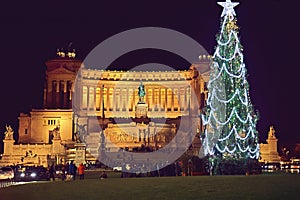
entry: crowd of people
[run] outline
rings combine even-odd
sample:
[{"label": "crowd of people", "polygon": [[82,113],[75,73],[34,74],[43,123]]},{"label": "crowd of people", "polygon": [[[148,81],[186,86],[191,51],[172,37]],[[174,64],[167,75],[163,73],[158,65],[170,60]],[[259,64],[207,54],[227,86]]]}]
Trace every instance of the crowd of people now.
[{"label": "crowd of people", "polygon": [[83,180],[84,178],[85,170],[85,166],[81,162],[77,167],[73,161],[70,161],[70,163],[55,165],[54,163],[48,167],[48,169],[50,180],[56,181],[55,180],[55,178],[61,178],[62,181],[65,181],[76,180],[76,176],[78,175],[80,180]]},{"label": "crowd of people", "polygon": [[[88,168],[82,163],[80,163],[80,164],[76,166],[73,160],[65,164],[61,164],[55,165],[53,162],[52,165],[48,166],[49,178],[53,181],[61,179],[63,181],[72,181],[76,180],[76,177],[78,177],[80,181],[85,179],[85,170]],[[101,174],[99,176],[100,179],[106,179],[108,176],[106,172],[104,171],[105,172],[101,172]]]}]

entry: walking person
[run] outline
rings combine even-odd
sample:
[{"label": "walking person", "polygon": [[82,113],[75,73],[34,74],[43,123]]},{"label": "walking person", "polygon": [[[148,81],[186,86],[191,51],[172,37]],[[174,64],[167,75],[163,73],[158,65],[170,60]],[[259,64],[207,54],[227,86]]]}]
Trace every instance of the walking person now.
[{"label": "walking person", "polygon": [[106,179],[108,177],[106,172],[104,170],[100,176],[100,179]]},{"label": "walking person", "polygon": [[73,160],[71,160],[71,162],[69,166],[69,172],[68,172],[72,177],[73,180],[77,179],[76,178],[76,174],[77,168],[73,162]]},{"label": "walking person", "polygon": [[78,172],[80,181],[81,180],[85,179],[84,178],[85,167],[84,167],[83,163],[80,163],[79,167],[78,165]]},{"label": "walking person", "polygon": [[63,163],[61,168],[62,172],[61,177],[62,181],[65,181],[66,179],[66,175],[67,171],[65,163],[64,165]]},{"label": "walking person", "polygon": [[51,180],[55,181],[55,170],[56,172],[55,167],[53,162],[49,168],[49,176],[50,180],[53,179]]}]

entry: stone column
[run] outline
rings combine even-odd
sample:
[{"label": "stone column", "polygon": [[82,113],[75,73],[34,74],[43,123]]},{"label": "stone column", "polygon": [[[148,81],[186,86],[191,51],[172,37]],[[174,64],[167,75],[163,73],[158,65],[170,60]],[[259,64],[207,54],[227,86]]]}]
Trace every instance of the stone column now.
[{"label": "stone column", "polygon": [[110,101],[109,93],[110,89],[108,86],[107,89],[106,96],[107,100],[106,98],[107,101],[106,106],[106,110],[109,111],[110,107],[111,106],[109,101]]},{"label": "stone column", "polygon": [[93,97],[94,93],[94,88],[93,87],[89,87],[89,110],[93,110],[94,108],[94,101],[93,103],[94,99],[94,95]]},{"label": "stone column", "polygon": [[56,82],[56,93],[60,92],[59,91],[59,85],[60,81],[59,80],[55,80]]},{"label": "stone column", "polygon": [[155,109],[155,103],[154,99],[155,93],[155,87],[152,87],[152,100],[151,98],[152,104],[152,111],[156,110]]},{"label": "stone column", "polygon": [[126,91],[126,89],[124,88],[120,88],[120,105],[119,103],[120,107],[119,109],[122,113],[125,109],[126,111],[126,105],[125,107],[126,99],[126,92],[124,92],[124,89]]},{"label": "stone column", "polygon": [[72,95],[74,88],[73,90],[73,86],[72,81],[69,81],[68,89],[69,95],[69,101],[73,100],[72,99],[72,97],[73,93]]},{"label": "stone column", "polygon": [[183,105],[182,99],[181,88],[180,86],[178,89],[178,110],[180,113],[182,106],[183,108],[182,104]]},{"label": "stone column", "polygon": [[90,95],[89,90],[90,92],[90,86],[87,86],[87,93],[86,91],[87,95],[86,94],[87,98],[86,96],[87,100],[87,110],[91,109],[90,108],[90,101],[89,97]]},{"label": "stone column", "polygon": [[171,88],[172,92],[171,99],[171,111],[174,111],[174,88]]},{"label": "stone column", "polygon": [[[85,88],[84,84],[80,89],[79,87],[80,92],[79,96],[80,95],[79,97],[77,96],[79,98],[80,102],[80,108],[82,111],[84,107],[83,106],[83,102],[85,101],[84,96],[84,86]],[[87,94],[87,91],[86,92]],[[87,102],[87,99],[86,100]]]},{"label": "stone column", "polygon": [[159,87],[158,92],[159,98],[158,96],[158,101],[159,109],[157,110],[161,111],[162,110],[162,106],[161,95],[161,87]]},{"label": "stone column", "polygon": [[[113,109],[111,110],[116,111],[117,110],[117,106],[116,91],[117,90],[116,87],[113,91]],[[121,108],[120,109],[121,97],[121,89],[118,88],[119,92],[119,96],[120,98],[118,103],[119,107],[119,111]]]},{"label": "stone column", "polygon": [[60,81],[58,80],[56,80],[56,84],[55,99],[55,107],[59,107],[60,105],[59,100],[60,94],[59,96],[59,91]]},{"label": "stone column", "polygon": [[94,97],[93,102],[94,100],[93,105],[93,110],[96,111],[96,95],[97,87],[94,87]]},{"label": "stone column", "polygon": [[95,93],[94,87],[89,87],[89,98],[88,96],[89,102],[89,110],[94,110],[95,104],[94,99],[95,101],[94,96],[94,91]]},{"label": "stone column", "polygon": [[103,98],[104,90],[103,91],[104,87],[100,87],[100,101],[99,99],[100,105],[100,110],[102,114],[103,112],[103,108],[104,110],[103,106],[103,102],[104,96]]},{"label": "stone column", "polygon": [[68,103],[67,90],[67,80],[63,80],[62,82],[63,86],[63,107],[66,108],[67,108]]},{"label": "stone column", "polygon": [[66,108],[72,108],[71,99],[72,101],[72,93],[71,86],[71,82],[70,80],[66,80]]},{"label": "stone column", "polygon": [[177,108],[179,113],[181,110],[181,106],[180,97],[181,99],[180,94],[180,87],[178,87],[177,90],[177,103],[178,101],[177,105],[178,107]]},{"label": "stone column", "polygon": [[145,88],[146,96],[145,94],[144,100],[146,104],[151,105],[149,102],[149,89],[147,88]]},{"label": "stone column", "polygon": [[187,89],[186,93],[187,91],[187,96],[186,94],[187,98],[186,97],[187,101],[187,103],[186,101],[187,105],[187,109],[190,114],[191,110],[191,107],[190,109],[191,102],[190,91],[191,89],[188,85]]},{"label": "stone column", "polygon": [[126,97],[125,108],[128,113],[129,111],[129,109],[131,105],[130,106],[129,97],[129,88],[126,88]]},{"label": "stone column", "polygon": [[168,89],[166,87],[165,89],[165,111],[168,112],[168,97],[167,99],[168,94],[166,93],[168,93]]},{"label": "stone column", "polygon": [[133,111],[135,111],[135,103],[136,99],[135,101],[136,95],[135,94],[135,90],[133,87],[132,91],[133,89],[133,94],[132,92],[133,97],[132,108]]},{"label": "stone column", "polygon": [[184,109],[185,113],[186,112],[188,108],[187,103],[187,89],[188,88],[184,87],[184,103],[183,101]]},{"label": "stone column", "polygon": [[47,91],[46,104],[45,106],[46,108],[51,107],[52,103],[53,105],[53,101],[52,97],[53,99],[52,90],[52,80],[47,80],[47,81],[46,85],[47,84],[46,88],[47,86]]}]

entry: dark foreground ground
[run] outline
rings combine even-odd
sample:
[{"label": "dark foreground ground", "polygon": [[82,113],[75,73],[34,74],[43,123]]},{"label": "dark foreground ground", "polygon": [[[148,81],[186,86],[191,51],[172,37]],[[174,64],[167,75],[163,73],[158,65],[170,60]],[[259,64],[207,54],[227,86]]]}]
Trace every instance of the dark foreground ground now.
[{"label": "dark foreground ground", "polygon": [[270,199],[300,199],[300,175],[296,174],[268,174],[248,176],[203,176],[181,177],[159,177],[137,178],[120,178],[120,174],[110,173],[108,179],[98,179],[99,172],[87,172],[85,180],[79,180],[63,182],[63,181],[34,182],[20,185],[14,185],[4,188],[0,188],[0,200],[7,200],[15,199],[20,200],[40,200],[44,199],[51,200],[83,200],[94,199],[121,200],[135,199],[139,200],[154,199],[182,200],[207,199],[261,199],[265,200]]}]

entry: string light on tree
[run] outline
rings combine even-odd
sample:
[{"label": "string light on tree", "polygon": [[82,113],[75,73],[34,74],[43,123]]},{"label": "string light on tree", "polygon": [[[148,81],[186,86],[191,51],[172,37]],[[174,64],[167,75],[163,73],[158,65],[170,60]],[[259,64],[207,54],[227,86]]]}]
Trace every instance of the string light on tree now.
[{"label": "string light on tree", "polygon": [[256,125],[258,118],[250,99],[249,92],[249,85],[246,78],[247,74],[246,66],[244,62],[243,49],[238,36],[238,29],[236,15],[234,9],[239,3],[226,0],[226,2],[217,2],[224,8],[221,17],[221,28],[220,32],[217,36],[217,45],[212,59],[211,68],[210,79],[208,83],[208,97],[204,111],[201,117],[205,127],[203,137],[204,154],[217,158],[221,161],[225,159],[233,159],[242,160],[246,162],[250,159],[258,159],[259,155],[259,151],[258,134],[256,130]]}]

